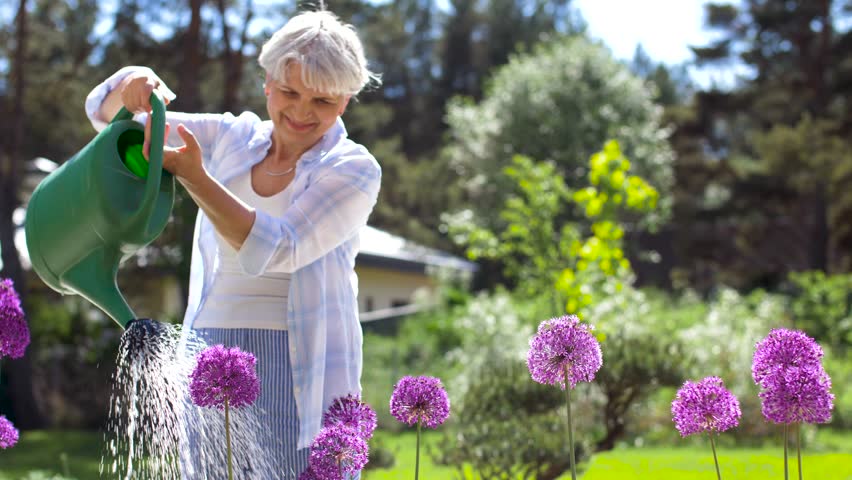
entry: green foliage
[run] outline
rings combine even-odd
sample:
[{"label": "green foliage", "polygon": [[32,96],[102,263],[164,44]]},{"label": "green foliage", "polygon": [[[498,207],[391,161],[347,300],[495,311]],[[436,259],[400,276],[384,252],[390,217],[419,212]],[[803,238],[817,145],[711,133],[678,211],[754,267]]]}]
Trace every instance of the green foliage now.
[{"label": "green foliage", "polygon": [[[525,295],[553,295],[557,306],[553,313],[569,312],[581,314],[594,303],[597,295],[619,290],[631,280],[632,271],[623,249],[624,228],[619,222],[631,215],[644,214],[656,210],[659,196],[656,190],[640,177],[630,174],[631,163],[621,152],[617,142],[609,140],[601,151],[591,156],[588,171],[588,185],[576,191],[570,191],[551,163],[536,163],[524,156],[515,156],[512,165],[505,169],[505,174],[515,185],[514,192],[507,197],[500,213],[502,230],[497,233],[482,225],[470,210],[445,218],[454,241],[468,245],[468,256],[473,259],[488,258],[500,260],[505,265],[506,275],[517,283],[517,288]],[[585,221],[568,221],[572,209],[578,210]]]},{"label": "green foliage", "polygon": [[77,296],[66,296],[59,299],[31,295],[27,297],[26,313],[32,336],[31,352],[34,392],[48,416],[51,425],[59,427],[88,428],[101,427],[109,412],[110,387],[110,376],[114,368],[114,360],[120,340],[121,331],[114,322],[86,300]]},{"label": "green foliage", "polygon": [[553,165],[545,163],[537,164],[527,157],[515,156],[512,166],[505,168],[505,174],[515,182],[517,193],[511,194],[506,200],[500,216],[506,228],[496,234],[474,220],[472,210],[453,217],[448,217],[450,232],[456,242],[466,244],[468,257],[474,260],[482,258],[498,259],[504,263],[506,275],[517,282],[524,293],[534,294],[551,290],[558,277],[558,261],[569,257],[569,249],[573,242],[579,240],[579,227],[573,223],[566,223],[561,228],[556,224],[572,199],[561,178],[555,174]]},{"label": "green foliage", "polygon": [[709,303],[706,315],[687,328],[680,329],[676,334],[685,346],[685,358],[690,360],[691,367],[686,378],[694,380],[710,376],[720,376],[727,388],[739,398],[743,415],[739,427],[728,433],[742,441],[758,442],[767,435],[775,435],[777,431],[763,419],[758,392],[751,375],[751,368],[755,345],[774,328],[790,327],[790,319],[785,313],[787,305],[786,299],[778,295],[755,291],[747,295],[742,295],[731,289],[720,289]]},{"label": "green foliage", "polygon": [[782,179],[784,184],[814,206],[817,225],[824,225],[825,233],[812,240],[823,244],[818,247],[824,252],[819,263],[809,263],[810,267],[832,272],[845,272],[852,269],[852,256],[849,252],[852,245],[852,228],[848,221],[852,205],[852,151],[841,121],[828,118],[815,118],[806,112],[791,126],[784,124],[773,125],[768,131],[756,133],[754,137],[754,147],[761,160],[759,166],[767,174]]},{"label": "green foliage", "polygon": [[835,395],[831,426],[840,429],[852,429],[852,360],[848,349],[839,349],[825,348],[825,355],[823,362],[826,371],[832,379],[832,393]]},{"label": "green foliage", "polygon": [[645,85],[603,47],[579,36],[565,36],[536,46],[528,52],[518,54],[494,73],[484,99],[479,103],[457,98],[449,103],[446,118],[450,127],[448,144],[444,153],[449,156],[451,165],[467,180],[466,186],[479,220],[492,229],[499,222],[494,207],[503,203],[505,192],[511,191],[511,179],[501,176],[502,169],[518,154],[553,163],[557,174],[573,189],[584,182],[589,169],[585,160],[609,138],[617,138],[628,157],[633,159],[636,174],[644,178],[660,192],[659,209],[646,213],[646,220],[655,222],[666,217],[670,201],[669,192],[672,185],[672,154],[666,140],[667,131],[660,126],[660,109],[653,105],[652,94]]},{"label": "green foliage", "polygon": [[852,347],[852,274],[827,275],[819,271],[808,272],[792,273],[790,278],[797,290],[793,295],[791,303],[794,325],[812,336],[818,341],[839,348]]},{"label": "green foliage", "polygon": [[824,367],[832,379],[835,407],[832,419],[832,426],[843,428],[852,428],[852,362],[850,358],[852,342],[852,274],[827,275],[819,271],[792,273],[790,279],[795,289],[790,295],[789,306],[792,313],[792,325],[814,337],[825,350]]},{"label": "green foliage", "polygon": [[678,324],[662,321],[656,314],[660,305],[653,306],[645,294],[630,287],[626,287],[619,292],[615,292],[600,300],[589,310],[588,319],[599,328],[598,336],[602,341],[603,365],[596,376],[594,385],[599,388],[603,396],[600,417],[604,425],[603,433],[595,446],[600,450],[610,450],[626,434],[633,420],[630,416],[632,408],[643,401],[661,386],[679,385],[689,363],[685,361],[686,347],[676,334]]},{"label": "green foliage", "polygon": [[[439,447],[438,462],[456,466],[461,476],[468,466],[482,478],[515,478],[554,479],[569,468],[564,417],[559,416],[557,411],[564,411],[564,395],[559,389],[533,382],[523,361],[518,359],[498,358],[493,361],[479,366],[459,405],[454,405],[452,431]],[[587,450],[581,442],[576,453],[579,461]]]},{"label": "green foliage", "polygon": [[[725,68],[733,59],[752,72],[748,76],[698,92],[688,114],[680,111],[673,143],[678,152],[679,214],[673,227],[683,263],[678,268],[689,272],[690,284],[709,292],[718,282],[744,289],[780,287],[790,271],[817,270],[846,273],[852,269],[852,226],[846,220],[852,207],[849,114],[845,106],[850,93],[850,29],[832,27],[849,22],[852,12],[839,1],[814,2],[805,0],[773,1],[743,0],[705,4],[707,25],[717,33],[709,46],[693,49],[698,63]],[[713,192],[724,192],[723,198],[710,208],[700,208],[701,202]]]}]

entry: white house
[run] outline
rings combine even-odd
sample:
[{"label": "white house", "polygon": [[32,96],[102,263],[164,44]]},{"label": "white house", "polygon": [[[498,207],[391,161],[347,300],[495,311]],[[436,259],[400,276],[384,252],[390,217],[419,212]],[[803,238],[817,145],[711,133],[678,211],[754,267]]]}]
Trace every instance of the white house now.
[{"label": "white house", "polygon": [[422,246],[384,231],[368,226],[362,232],[360,249],[356,261],[356,270],[359,280],[359,305],[361,313],[361,321],[365,322],[412,313],[423,306],[414,302],[418,298],[428,298],[435,288],[435,272],[442,270],[465,276],[471,275],[477,270],[477,265],[442,251]]}]

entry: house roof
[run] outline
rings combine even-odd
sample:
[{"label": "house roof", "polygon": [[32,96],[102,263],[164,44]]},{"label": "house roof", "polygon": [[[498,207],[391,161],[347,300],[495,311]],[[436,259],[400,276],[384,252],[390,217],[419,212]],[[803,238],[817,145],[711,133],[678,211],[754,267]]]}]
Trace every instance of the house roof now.
[{"label": "house roof", "polygon": [[457,271],[470,272],[475,272],[479,267],[474,263],[440,250],[420,245],[404,238],[376,228],[369,225],[362,230],[360,240],[361,245],[355,264],[396,269],[406,271],[424,271],[428,267],[449,268]]}]

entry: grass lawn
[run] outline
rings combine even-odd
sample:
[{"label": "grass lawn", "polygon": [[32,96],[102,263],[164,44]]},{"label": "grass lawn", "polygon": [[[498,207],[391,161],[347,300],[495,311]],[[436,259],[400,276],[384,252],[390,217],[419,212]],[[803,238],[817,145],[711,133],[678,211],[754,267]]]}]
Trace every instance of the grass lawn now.
[{"label": "grass lawn", "polygon": [[[629,480],[633,479],[654,480],[715,480],[716,476],[711,450],[707,448],[681,447],[672,448],[654,447],[621,449],[594,455],[581,479],[586,480]],[[728,449],[723,447],[718,449],[722,478],[726,480],[774,480],[783,479],[782,448],[748,448]],[[803,478],[807,480],[852,480],[852,449],[848,449],[852,436],[847,432],[842,434],[826,431],[820,432],[825,445],[845,453],[813,453],[803,452]],[[408,432],[393,436],[380,431],[375,438],[395,454],[396,462],[392,469],[370,470],[361,476],[365,480],[413,479],[416,435]],[[455,469],[434,465],[429,457],[421,452],[420,477],[425,480],[458,478]],[[423,443],[433,445],[441,439],[441,435],[427,432]],[[791,454],[790,479],[797,478],[794,450]],[[571,479],[569,474],[561,476],[560,480]]]},{"label": "grass lawn", "polygon": [[[103,438],[100,433],[69,431],[43,431],[39,432],[25,432],[19,444],[9,450],[0,450],[0,480],[20,480],[33,470],[56,475],[66,473],[79,480],[97,479]],[[665,448],[650,447],[621,449],[594,456],[582,478],[586,480],[628,480],[633,479],[674,480],[712,480],[716,478],[710,449],[690,447]],[[784,478],[780,448],[730,449],[722,447],[718,450],[723,479],[774,480]],[[852,480],[852,450],[848,449],[852,434],[825,431],[826,445],[830,447],[828,452],[804,452],[804,478],[810,480]],[[369,470],[361,477],[365,480],[413,479],[416,435],[412,432],[394,435],[379,430],[374,440],[394,453],[395,465],[389,469]],[[440,480],[458,478],[455,469],[433,464],[429,455],[421,452],[420,477],[424,480]],[[442,434],[434,432],[425,432],[423,443],[425,452],[442,439]],[[797,478],[794,451],[791,457],[791,478]],[[565,475],[560,480],[568,479],[571,475]]]},{"label": "grass lawn", "polygon": [[[714,480],[716,476],[712,453],[709,449],[680,448],[646,448],[642,449],[617,450],[593,456],[583,480],[625,480],[629,479],[682,480]],[[783,479],[782,448],[770,449],[754,449],[718,450],[722,479],[762,480],[767,479]],[[803,478],[818,480],[852,480],[852,454],[830,453],[805,454],[803,456]],[[798,478],[794,451],[790,465],[790,478]]]},{"label": "grass lawn", "polygon": [[26,477],[29,471],[42,471],[46,474],[68,474],[80,480],[99,479],[99,468],[103,438],[102,434],[97,432],[65,431],[36,431],[34,432],[24,432],[19,442],[12,449],[0,450],[0,480],[19,480]]}]

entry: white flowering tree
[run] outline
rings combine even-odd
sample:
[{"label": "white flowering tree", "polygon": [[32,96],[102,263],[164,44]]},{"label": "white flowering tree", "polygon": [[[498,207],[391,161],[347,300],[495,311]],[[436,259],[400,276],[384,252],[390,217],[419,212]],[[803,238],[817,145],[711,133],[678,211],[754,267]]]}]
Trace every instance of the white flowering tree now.
[{"label": "white flowering tree", "polygon": [[449,142],[444,152],[452,167],[460,174],[477,218],[487,227],[494,228],[499,221],[496,214],[507,193],[512,191],[512,182],[502,174],[504,167],[510,166],[514,154],[556,164],[556,173],[563,177],[567,186],[572,189],[585,181],[589,168],[588,159],[607,139],[616,139],[627,157],[633,162],[633,173],[648,181],[660,194],[660,208],[645,215],[646,220],[661,220],[669,211],[673,155],[667,140],[668,132],[661,124],[661,109],[653,104],[653,92],[625,66],[617,61],[606,48],[580,36],[567,36],[536,46],[531,52],[514,55],[509,63],[496,71],[482,101],[476,104],[465,98],[457,98],[448,105],[446,120],[449,125]]}]

